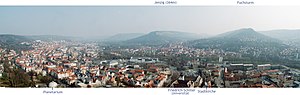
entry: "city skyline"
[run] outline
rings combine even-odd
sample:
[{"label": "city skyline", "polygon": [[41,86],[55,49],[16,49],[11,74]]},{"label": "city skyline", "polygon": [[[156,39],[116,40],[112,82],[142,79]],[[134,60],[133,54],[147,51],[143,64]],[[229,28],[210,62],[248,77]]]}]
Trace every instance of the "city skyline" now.
[{"label": "city skyline", "polygon": [[[195,89],[206,88],[300,88],[300,60],[299,56],[300,52],[300,45],[299,30],[294,30],[300,26],[300,14],[295,12],[299,7],[233,7],[222,7],[0,7],[0,87],[8,87],[15,88],[19,87],[42,88],[61,88],[172,88],[190,88]],[[119,33],[143,33],[141,34],[123,34],[112,36]],[[215,34],[216,36],[197,35],[202,33],[207,34]],[[43,36],[29,36],[31,35],[45,35]],[[109,39],[102,39],[105,35]],[[59,36],[47,36],[49,35],[61,35]],[[14,34],[12,35],[2,35],[4,34]]]},{"label": "city skyline", "polygon": [[152,31],[178,31],[202,34],[214,35],[242,28],[252,28],[258,31],[262,31],[280,29],[299,29],[299,24],[300,20],[298,18],[300,14],[295,12],[299,7],[276,7],[268,6],[250,7],[252,6],[242,7],[225,6],[221,7],[0,7],[0,28],[1,34],[32,35],[59,35],[81,37],[99,37],[110,36],[121,33],[148,33]]}]

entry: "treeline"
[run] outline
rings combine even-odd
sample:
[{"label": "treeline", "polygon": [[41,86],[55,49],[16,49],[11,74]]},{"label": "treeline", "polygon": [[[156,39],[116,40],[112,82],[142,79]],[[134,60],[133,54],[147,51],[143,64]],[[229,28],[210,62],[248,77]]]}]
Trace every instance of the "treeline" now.
[{"label": "treeline", "polygon": [[3,65],[4,69],[4,72],[2,78],[3,81],[8,81],[3,83],[7,83],[5,84],[10,86],[8,87],[31,87],[35,86],[35,83],[34,82],[30,80],[30,76],[20,69],[15,67],[10,66],[8,63],[4,63]]}]

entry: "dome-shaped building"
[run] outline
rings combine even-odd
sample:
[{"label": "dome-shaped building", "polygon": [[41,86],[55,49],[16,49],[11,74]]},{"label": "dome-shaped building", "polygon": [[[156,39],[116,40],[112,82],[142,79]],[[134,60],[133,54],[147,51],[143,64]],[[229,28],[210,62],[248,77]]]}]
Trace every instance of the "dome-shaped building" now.
[{"label": "dome-shaped building", "polygon": [[54,88],[58,86],[59,85],[55,82],[53,81],[49,83],[49,87],[52,88]]}]

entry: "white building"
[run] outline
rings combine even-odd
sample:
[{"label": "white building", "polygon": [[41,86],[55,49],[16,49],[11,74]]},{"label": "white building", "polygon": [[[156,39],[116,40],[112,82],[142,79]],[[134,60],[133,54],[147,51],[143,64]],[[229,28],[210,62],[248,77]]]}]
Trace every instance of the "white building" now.
[{"label": "white building", "polygon": [[219,63],[222,63],[223,61],[223,57],[219,57]]},{"label": "white building", "polygon": [[2,77],[2,73],[3,73],[0,69],[0,79]]},{"label": "white building", "polygon": [[49,83],[49,87],[52,88],[54,88],[58,86],[59,85],[55,82],[53,81]]},{"label": "white building", "polygon": [[115,60],[113,60],[109,62],[110,67],[111,66],[114,66],[119,64],[119,62]]},{"label": "white building", "polygon": [[0,65],[0,79],[2,76],[4,68],[3,65]]},{"label": "white building", "polygon": [[139,63],[154,63],[159,62],[158,58],[142,57],[131,57],[130,61],[129,59],[130,62]]},{"label": "white building", "polygon": [[257,69],[260,70],[267,70],[271,69],[271,64],[264,64],[262,65],[257,65]]}]

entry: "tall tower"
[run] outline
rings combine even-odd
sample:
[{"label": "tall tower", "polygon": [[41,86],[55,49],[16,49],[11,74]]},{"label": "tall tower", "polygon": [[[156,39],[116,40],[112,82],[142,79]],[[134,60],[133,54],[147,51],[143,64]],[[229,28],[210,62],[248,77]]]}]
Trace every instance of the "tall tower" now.
[{"label": "tall tower", "polygon": [[223,61],[223,57],[220,56],[219,59],[219,63],[222,63]]}]

